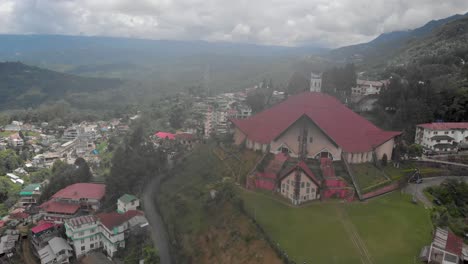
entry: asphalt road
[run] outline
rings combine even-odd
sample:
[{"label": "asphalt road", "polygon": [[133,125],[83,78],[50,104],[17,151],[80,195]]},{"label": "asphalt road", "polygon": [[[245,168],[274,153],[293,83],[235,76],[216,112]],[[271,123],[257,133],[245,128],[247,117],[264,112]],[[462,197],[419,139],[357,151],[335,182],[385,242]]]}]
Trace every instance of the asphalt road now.
[{"label": "asphalt road", "polygon": [[467,182],[468,182],[468,176],[440,176],[442,177],[423,178],[423,182],[419,184],[411,183],[407,185],[404,189],[404,192],[413,195],[420,201],[424,204],[424,206],[429,208],[432,207],[432,201],[431,201],[424,195],[423,190],[428,187],[439,185],[445,180],[450,178],[455,179],[462,179]]},{"label": "asphalt road", "polygon": [[156,198],[155,195],[159,189],[160,182],[164,175],[160,175],[154,178],[147,186],[144,191],[143,198],[143,207],[145,214],[150,226],[150,235],[152,239],[158,250],[160,258],[162,264],[171,264],[172,262],[169,246],[169,242],[167,232],[161,216],[156,205],[154,204]]}]

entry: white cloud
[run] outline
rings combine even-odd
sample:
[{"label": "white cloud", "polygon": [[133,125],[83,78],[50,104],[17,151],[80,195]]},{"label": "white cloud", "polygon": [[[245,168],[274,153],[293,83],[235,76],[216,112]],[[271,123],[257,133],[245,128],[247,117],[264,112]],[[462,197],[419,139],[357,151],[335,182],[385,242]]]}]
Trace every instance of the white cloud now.
[{"label": "white cloud", "polygon": [[454,14],[468,12],[468,0],[413,0],[409,1],[393,0],[378,1],[372,0],[258,0],[254,1],[240,0],[236,1],[208,0],[30,0],[0,0],[0,33],[76,34],[151,38],[155,39],[212,40],[282,45],[306,45],[318,44],[333,47],[352,44],[369,40],[384,32],[409,29],[420,26],[432,19],[440,19]]}]

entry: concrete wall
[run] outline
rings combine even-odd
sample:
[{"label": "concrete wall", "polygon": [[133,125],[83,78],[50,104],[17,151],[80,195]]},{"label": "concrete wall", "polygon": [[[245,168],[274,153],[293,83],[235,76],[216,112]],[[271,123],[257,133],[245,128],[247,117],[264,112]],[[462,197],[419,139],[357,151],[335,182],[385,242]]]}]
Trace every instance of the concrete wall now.
[{"label": "concrete wall", "polygon": [[[341,148],[335,146],[331,140],[314,124],[309,120],[307,126],[308,130],[308,139],[307,149],[309,158],[313,158],[322,151],[327,151],[333,156],[333,160],[341,160]],[[292,152],[290,156],[297,157],[299,152],[299,143],[298,138],[301,133],[302,125],[299,121],[285,131],[281,136],[271,143],[270,151],[274,153],[280,152],[279,148],[283,145],[288,146]],[[312,136],[312,142],[309,141]]]},{"label": "concrete wall", "polygon": [[389,161],[392,157],[392,155],[394,144],[395,143],[393,138],[389,140],[376,148],[375,150],[377,157],[377,159],[381,160],[384,154],[386,154]]}]

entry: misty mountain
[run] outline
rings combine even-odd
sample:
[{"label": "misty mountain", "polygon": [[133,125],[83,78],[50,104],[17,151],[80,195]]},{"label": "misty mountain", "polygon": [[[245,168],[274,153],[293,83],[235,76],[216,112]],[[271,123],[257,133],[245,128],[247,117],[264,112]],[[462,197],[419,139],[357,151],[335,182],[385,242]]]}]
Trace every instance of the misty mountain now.
[{"label": "misty mountain", "polygon": [[423,26],[412,30],[402,31],[396,31],[382,34],[370,42],[338,48],[330,51],[328,55],[330,58],[358,63],[372,64],[381,63],[395,55],[412,42],[421,40],[430,35],[438,28],[449,22],[468,17],[468,12],[467,14],[461,15],[457,14],[443,19],[430,21]]}]

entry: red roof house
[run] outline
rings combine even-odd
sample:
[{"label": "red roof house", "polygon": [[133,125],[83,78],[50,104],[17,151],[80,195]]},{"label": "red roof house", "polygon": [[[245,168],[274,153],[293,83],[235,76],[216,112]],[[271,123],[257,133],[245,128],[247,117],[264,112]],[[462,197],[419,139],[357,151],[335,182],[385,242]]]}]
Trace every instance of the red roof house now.
[{"label": "red roof house", "polygon": [[[266,110],[246,119],[230,119],[235,127],[234,139],[237,144],[245,143],[248,148],[266,151],[268,149],[274,153],[287,151],[292,156],[298,156],[298,138],[302,124],[306,123],[309,134],[309,145],[308,154],[310,158],[330,157],[336,160],[341,159],[341,153],[351,154],[347,156],[348,162],[355,163],[370,161],[374,150],[380,158],[385,154],[390,158],[394,143],[392,139],[402,133],[393,131],[384,131],[348,108],[335,98],[326,94],[314,92],[305,92],[290,97],[286,100]],[[331,153],[324,155],[320,153]]]},{"label": "red roof house", "polygon": [[104,184],[88,183],[75,183],[64,188],[60,190],[51,197],[54,198],[77,200],[84,199],[84,198],[89,199],[101,200],[104,196],[106,187]]},{"label": "red roof house", "polygon": [[136,216],[141,216],[145,214],[141,211],[137,210],[130,210],[126,212],[122,214],[121,214],[117,212],[103,213],[98,214],[97,217],[100,221],[108,230],[112,231],[114,227],[117,227],[123,224],[128,221],[132,218]]},{"label": "red roof house", "polygon": [[175,140],[176,135],[172,133],[167,132],[163,132],[162,131],[155,133],[155,136],[160,139],[164,139]]}]

